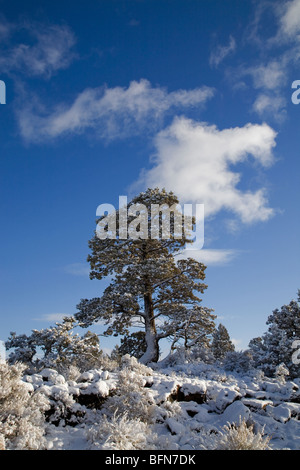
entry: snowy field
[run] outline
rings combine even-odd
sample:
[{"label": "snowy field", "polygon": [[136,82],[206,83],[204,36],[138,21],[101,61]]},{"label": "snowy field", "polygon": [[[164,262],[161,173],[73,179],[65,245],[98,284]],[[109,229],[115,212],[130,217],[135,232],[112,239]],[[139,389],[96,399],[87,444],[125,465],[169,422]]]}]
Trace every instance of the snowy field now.
[{"label": "snowy field", "polygon": [[121,367],[111,371],[100,369],[87,371],[79,376],[68,380],[53,369],[45,369],[37,374],[23,376],[23,381],[29,392],[38,391],[47,398],[48,404],[42,448],[50,450],[80,450],[99,449],[132,450],[136,449],[193,450],[230,449],[228,438],[228,428],[235,429],[243,423],[251,433],[245,439],[252,442],[253,447],[264,445],[268,449],[300,449],[300,380],[286,381],[284,377],[270,379],[257,372],[248,375],[233,373],[203,363],[175,365],[164,367],[158,364],[153,368],[141,365],[133,358],[125,356]]}]

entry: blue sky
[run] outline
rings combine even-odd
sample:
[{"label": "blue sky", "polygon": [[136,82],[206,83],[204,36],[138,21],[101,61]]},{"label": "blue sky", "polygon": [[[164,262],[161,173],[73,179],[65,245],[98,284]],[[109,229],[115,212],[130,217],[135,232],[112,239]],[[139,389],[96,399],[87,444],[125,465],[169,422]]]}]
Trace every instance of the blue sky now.
[{"label": "blue sky", "polygon": [[[100,295],[105,283],[89,280],[87,263],[88,241],[94,233],[97,205],[104,203],[117,204],[119,195],[131,196],[149,186],[163,186],[174,191],[182,202],[205,203],[205,245],[197,256],[207,264],[206,279],[208,288],[203,297],[203,304],[214,309],[239,348],[246,348],[250,339],[265,333],[267,316],[276,308],[296,297],[299,281],[300,107],[291,102],[293,80],[300,80],[300,1],[178,0],[105,0],[82,2],[41,2],[0,1],[0,79],[6,83],[6,104],[0,105],[1,251],[0,278],[0,339],[5,340],[11,331],[23,333],[49,326],[64,315],[74,314],[79,300]],[[109,340],[101,340],[104,347],[111,347]]]}]

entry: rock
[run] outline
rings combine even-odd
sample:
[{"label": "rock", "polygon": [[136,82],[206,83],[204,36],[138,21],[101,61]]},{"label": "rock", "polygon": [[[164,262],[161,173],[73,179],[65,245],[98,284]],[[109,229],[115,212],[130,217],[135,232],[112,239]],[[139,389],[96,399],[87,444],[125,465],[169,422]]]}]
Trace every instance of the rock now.
[{"label": "rock", "polygon": [[106,397],[110,394],[109,393],[110,390],[108,385],[105,381],[99,380],[99,381],[89,384],[85,389],[81,390],[81,394],[93,395],[97,395],[102,398]]},{"label": "rock", "polygon": [[91,382],[94,378],[94,374],[90,371],[88,371],[83,373],[78,377],[77,382],[80,383]]},{"label": "rock", "polygon": [[254,411],[258,411],[265,410],[265,408],[269,405],[273,405],[273,402],[270,400],[264,400],[252,398],[243,398],[242,401],[243,404],[247,406],[250,410]]},{"label": "rock", "polygon": [[285,402],[285,407],[287,407],[290,411],[291,413],[291,417],[300,420],[300,404],[298,403],[289,402]]},{"label": "rock", "polygon": [[199,404],[202,404],[206,402],[206,390],[204,391],[203,387],[192,386],[191,388],[191,384],[187,384],[183,386],[177,386],[177,387],[174,392],[172,392],[171,396],[170,396],[172,400],[175,400],[181,402],[188,402],[193,401]]},{"label": "rock", "polygon": [[106,401],[106,396],[105,398],[95,394],[81,394],[79,395],[74,397],[77,403],[90,409],[100,409],[105,401]]},{"label": "rock", "polygon": [[235,389],[231,387],[223,387],[219,392],[215,398],[215,402],[214,407],[216,412],[221,413],[231,404],[237,400],[241,400],[241,394]]},{"label": "rock", "polygon": [[244,420],[247,421],[251,419],[251,413],[248,407],[247,407],[240,401],[235,401],[235,402],[229,405],[226,409],[222,415],[222,417],[221,421],[223,425],[227,425],[228,423],[233,424],[239,425],[240,422]]},{"label": "rock", "polygon": [[281,405],[274,407],[276,406],[269,405],[266,407],[266,411],[268,414],[270,416],[277,421],[282,422],[280,423],[285,423],[290,420],[291,416],[291,411],[289,407],[285,404],[281,404]]},{"label": "rock", "polygon": [[178,422],[176,419],[172,418],[167,418],[165,422],[172,435],[183,435],[186,433],[186,429],[184,425]]},{"label": "rock", "polygon": [[51,383],[55,385],[61,385],[66,383],[66,382],[65,378],[56,371],[56,370],[48,368],[44,368],[39,374],[43,379],[43,381]]},{"label": "rock", "polygon": [[107,383],[102,380],[88,384],[84,389],[80,389],[80,393],[78,396],[74,396],[74,399],[80,404],[89,408],[96,409],[100,409],[102,405],[106,399],[109,395],[110,389]]}]

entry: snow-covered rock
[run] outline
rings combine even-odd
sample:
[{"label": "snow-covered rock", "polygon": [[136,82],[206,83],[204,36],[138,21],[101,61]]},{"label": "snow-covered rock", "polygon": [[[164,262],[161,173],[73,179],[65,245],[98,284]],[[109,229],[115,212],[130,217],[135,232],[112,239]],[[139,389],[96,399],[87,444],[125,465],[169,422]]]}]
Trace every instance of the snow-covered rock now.
[{"label": "snow-covered rock", "polygon": [[57,370],[51,369],[43,369],[40,373],[44,381],[48,381],[48,382],[56,385],[65,384],[66,382],[65,378],[56,371]]},{"label": "snow-covered rock", "polygon": [[242,403],[250,409],[250,410],[257,411],[265,410],[268,405],[273,405],[273,403],[271,400],[267,400],[255,398],[243,398],[242,401]]},{"label": "snow-covered rock", "polygon": [[[151,425],[157,437],[154,446],[166,444],[168,449],[187,449],[208,448],[225,425],[232,424],[238,425],[243,420],[254,426],[255,431],[272,437],[270,443],[271,449],[300,449],[300,381],[296,379],[284,382],[259,375],[242,375],[227,374],[223,370],[202,363],[174,365],[160,369],[158,364],[152,369],[147,369],[146,374],[127,359],[125,367],[129,367],[133,379],[139,377],[137,382],[143,391],[145,386],[156,408],[157,422]],[[86,437],[85,429],[96,422],[102,422],[102,408],[118,386],[118,378],[119,370],[109,372],[101,369],[92,369],[81,374],[76,381],[66,381],[64,377],[53,369],[45,369],[38,373],[24,375],[23,380],[31,393],[39,391],[50,400],[51,408],[47,414],[48,428],[48,449],[89,449],[89,444]],[[130,406],[126,419],[130,419]]]},{"label": "snow-covered rock", "polygon": [[280,404],[282,405],[275,406],[269,405],[266,407],[266,411],[268,415],[272,417],[277,421],[282,422],[280,423],[285,423],[290,420],[291,416],[291,409],[287,406],[284,404]]},{"label": "snow-covered rock", "polygon": [[89,384],[85,389],[81,390],[81,394],[84,395],[96,395],[102,398],[107,397],[109,394],[110,390],[109,386],[105,381],[101,380]]},{"label": "snow-covered rock", "polygon": [[210,400],[212,409],[218,413],[222,413],[226,408],[236,400],[242,397],[241,393],[237,390],[235,386],[229,386],[221,385],[216,383],[213,387],[208,389],[208,396]]},{"label": "snow-covered rock", "polygon": [[241,421],[245,420],[246,422],[249,421],[252,416],[250,409],[244,404],[240,401],[235,401],[235,402],[229,405],[225,410],[221,417],[220,422],[222,425],[226,425],[229,423],[238,425]]}]

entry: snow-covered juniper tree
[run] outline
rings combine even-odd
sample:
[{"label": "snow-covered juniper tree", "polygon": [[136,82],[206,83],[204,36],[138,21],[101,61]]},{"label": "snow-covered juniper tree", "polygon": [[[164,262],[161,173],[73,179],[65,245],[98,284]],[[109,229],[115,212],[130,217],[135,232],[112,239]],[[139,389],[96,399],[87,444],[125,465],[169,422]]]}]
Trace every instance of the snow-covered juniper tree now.
[{"label": "snow-covered juniper tree", "polygon": [[11,350],[8,361],[12,364],[22,362],[32,368],[40,369],[44,367],[52,367],[56,368],[67,367],[73,365],[84,371],[85,367],[93,368],[98,364],[101,358],[102,352],[99,346],[99,339],[96,334],[88,331],[81,337],[78,333],[74,333],[74,330],[78,325],[74,317],[64,317],[62,322],[56,322],[54,326],[40,330],[32,330],[31,335],[18,335],[13,331],[6,342],[6,350]]},{"label": "snow-covered juniper tree", "polygon": [[[106,225],[108,236],[100,238],[97,229],[94,236],[89,243],[91,254],[87,257],[91,267],[90,278],[100,280],[108,276],[113,277],[111,282],[100,298],[82,299],[77,307],[78,311],[75,316],[85,327],[97,321],[104,322],[108,327],[104,334],[128,335],[130,326],[142,326],[145,332],[146,350],[140,360],[144,363],[155,362],[159,359],[159,341],[163,338],[173,337],[179,338],[187,334],[189,321],[193,318],[193,338],[195,341],[198,326],[201,331],[201,338],[205,330],[205,317],[210,331],[214,317],[210,310],[200,306],[199,293],[203,293],[207,286],[204,283],[206,266],[192,258],[175,260],[187,243],[192,243],[192,230],[195,219],[190,217],[189,223],[180,211],[179,201],[173,193],[157,189],[146,190],[134,198],[126,207],[128,236],[124,238],[124,219],[120,209],[110,216],[104,215],[99,218],[97,227]],[[109,236],[109,230],[115,230],[115,238]],[[178,233],[178,219],[180,221],[181,237]],[[153,226],[160,227],[158,231],[153,230]]]},{"label": "snow-covered juniper tree", "polygon": [[252,354],[255,365],[260,368],[268,375],[274,375],[278,366],[284,364],[288,368],[291,378],[299,377],[300,371],[300,365],[293,361],[294,345],[300,338],[300,289],[298,292],[298,300],[293,300],[287,305],[283,305],[280,310],[276,308],[268,318],[267,323],[269,326],[267,331],[262,337],[252,339],[249,344],[250,351]]}]

